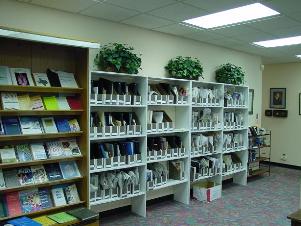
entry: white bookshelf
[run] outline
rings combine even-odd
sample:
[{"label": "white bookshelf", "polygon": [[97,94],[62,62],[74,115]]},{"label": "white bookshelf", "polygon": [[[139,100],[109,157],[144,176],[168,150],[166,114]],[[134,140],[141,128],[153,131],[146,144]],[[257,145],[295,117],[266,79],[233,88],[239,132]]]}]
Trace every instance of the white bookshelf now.
[{"label": "white bookshelf", "polygon": [[[117,198],[113,193],[102,200],[90,196],[90,208],[95,211],[100,212],[124,206],[131,206],[132,212],[144,217],[146,216],[146,201],[173,194],[174,200],[188,205],[190,198],[190,190],[193,184],[206,180],[213,181],[220,186],[225,178],[233,177],[234,182],[245,186],[247,181],[248,139],[248,99],[248,87],[242,86],[234,86],[225,84],[165,78],[155,78],[109,72],[90,71],[90,80],[101,77],[113,81],[137,82],[141,98],[140,104],[131,104],[124,102],[111,104],[107,101],[108,97],[101,97],[101,102],[97,102],[97,97],[91,95],[89,103],[89,113],[95,111],[125,112],[134,111],[139,119],[141,126],[139,134],[122,134],[118,133],[108,134],[104,131],[91,129],[89,135],[91,144],[95,143],[121,141],[128,139],[134,139],[140,141],[141,156],[136,157],[130,162],[124,163],[122,159],[100,160],[89,161],[90,169],[90,176],[117,170],[123,170],[137,167],[139,170],[140,190]],[[191,168],[191,160],[208,156],[218,158],[222,164],[223,155],[234,153],[239,157],[242,163],[223,172],[223,164],[217,169],[197,175],[192,175]],[[147,184],[146,171],[149,164],[159,163],[168,167],[168,161],[180,160],[184,161],[185,170],[182,178],[178,180],[163,177],[154,184]],[[163,83],[185,87],[188,92],[187,98],[179,98],[177,103],[170,100],[168,96],[161,96],[153,97],[149,95],[149,84]],[[147,146],[148,138],[179,136],[183,144],[183,148],[160,151],[152,151],[148,153]],[[192,122],[194,111],[202,111],[208,108],[217,120],[212,123],[202,123],[196,126]],[[246,98],[244,103],[232,103],[224,107],[224,93],[230,90],[241,92]],[[193,138],[198,135],[210,136],[214,134],[217,138],[214,147],[198,146],[192,145]],[[164,111],[173,122],[149,123],[149,111]],[[229,125],[224,123],[224,112],[233,112],[241,114],[245,123]],[[194,96],[195,87],[214,90],[216,99],[204,99],[197,100]],[[232,132],[241,134],[242,144],[224,147],[224,136]]]}]

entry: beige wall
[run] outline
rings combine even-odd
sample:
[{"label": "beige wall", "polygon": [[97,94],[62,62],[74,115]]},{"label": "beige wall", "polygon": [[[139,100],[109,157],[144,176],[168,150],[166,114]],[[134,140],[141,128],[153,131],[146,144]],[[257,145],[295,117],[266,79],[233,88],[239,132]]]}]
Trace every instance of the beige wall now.
[{"label": "beige wall", "polygon": [[[301,141],[300,137],[301,125],[301,117],[299,114],[299,94],[301,91],[301,63],[291,63],[289,64],[284,64],[266,65],[263,74],[263,103],[262,108],[263,112],[262,121],[263,126],[272,130],[272,161],[292,165],[301,166]],[[288,118],[282,118],[264,117],[264,110],[269,108],[269,96],[270,88],[286,88],[286,104],[288,112]],[[287,160],[285,161],[281,160],[282,154],[286,154]]]},{"label": "beige wall", "polygon": [[142,66],[143,70],[140,73],[147,76],[158,77],[166,76],[164,68],[170,58],[178,55],[198,57],[203,64],[204,68],[205,81],[214,81],[214,72],[217,66],[223,63],[230,62],[243,67],[247,75],[247,85],[255,89],[254,115],[250,119],[251,125],[256,123],[255,115],[259,113],[259,125],[261,116],[261,108],[262,74],[260,70],[261,61],[260,57],[207,44],[174,36],[110,22],[64,12],[26,4],[9,0],[0,0],[0,25],[17,29],[23,29],[36,32],[78,39],[89,40],[102,43],[115,42],[127,43],[135,47],[138,52],[142,53]]}]

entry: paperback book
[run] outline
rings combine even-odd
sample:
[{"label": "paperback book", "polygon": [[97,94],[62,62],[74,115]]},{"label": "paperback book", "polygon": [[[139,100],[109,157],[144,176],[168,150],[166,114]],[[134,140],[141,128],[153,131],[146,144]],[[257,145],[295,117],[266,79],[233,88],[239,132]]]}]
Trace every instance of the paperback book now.
[{"label": "paperback book", "polygon": [[20,204],[19,197],[19,193],[17,192],[12,192],[10,193],[6,193],[5,195],[5,199],[7,210],[8,216],[16,216],[22,214],[21,206]]},{"label": "paperback book", "polygon": [[47,159],[47,157],[45,149],[43,143],[32,143],[30,144],[32,155],[33,155],[33,159],[36,160],[40,160]]},{"label": "paperback book", "polygon": [[33,158],[29,144],[19,144],[15,146],[15,148],[17,155],[18,161],[21,162],[32,161],[33,159]]},{"label": "paperback book", "polygon": [[40,95],[34,95],[36,96],[32,96],[30,97],[31,103],[31,109],[34,110],[45,110],[42,99]]},{"label": "paperback book", "polygon": [[70,107],[67,101],[66,96],[63,96],[61,95],[57,97],[57,100],[59,107],[60,110],[70,110]]},{"label": "paperback book", "polygon": [[86,221],[92,219],[97,219],[99,215],[99,214],[92,211],[86,208],[82,207],[74,209],[73,209],[69,211],[67,211],[67,213],[83,221]]},{"label": "paperback book", "polygon": [[6,186],[8,188],[16,187],[20,186],[19,178],[18,177],[18,170],[16,169],[10,169],[8,170],[3,170],[3,174]]},{"label": "paperback book", "polygon": [[59,132],[69,132],[71,131],[68,120],[63,118],[55,118],[56,125]]},{"label": "paperback book", "polygon": [[20,110],[31,110],[32,107],[31,104],[30,96],[27,94],[23,94],[25,95],[19,95],[17,96],[20,108]]},{"label": "paperback book", "polygon": [[36,86],[46,87],[50,87],[50,83],[49,81],[46,73],[33,73],[33,76]]},{"label": "paperback book", "polygon": [[13,163],[17,162],[17,158],[13,146],[2,146],[1,148],[0,146],[0,150],[1,162],[4,163]]},{"label": "paperback book", "polygon": [[17,171],[18,171],[17,176],[18,174],[19,183],[22,185],[26,185],[33,184],[34,182],[34,180],[32,172],[30,167],[21,167],[23,168],[18,168]]},{"label": "paperback book", "polygon": [[65,212],[61,212],[59,213],[54,214],[47,216],[50,218],[60,224],[66,223],[72,221],[76,220],[78,218],[76,218],[71,215],[70,215]]},{"label": "paperback book", "polygon": [[20,199],[21,206],[23,214],[24,213],[28,213],[38,211],[42,209],[42,207],[39,194],[38,189],[32,189],[30,190],[26,190],[20,191],[19,195]]},{"label": "paperback book", "polygon": [[3,218],[7,216],[7,211],[6,204],[4,200],[4,196],[2,194],[0,197],[0,218]]},{"label": "paperback book", "polygon": [[58,71],[58,76],[60,81],[61,87],[78,88],[78,85],[77,84],[73,73],[64,72],[62,71]]},{"label": "paperback book", "polygon": [[40,190],[39,188],[39,193],[42,209],[45,209],[53,207],[52,199],[51,198],[50,191],[46,188],[41,188]]},{"label": "paperback book", "polygon": [[24,68],[12,68],[10,69],[13,85],[26,86],[34,86],[33,79],[32,81],[31,73],[30,69]]},{"label": "paperback book", "polygon": [[6,188],[6,186],[3,173],[2,169],[0,169],[0,189],[2,189]]},{"label": "paperback book", "polygon": [[79,147],[75,139],[62,139],[61,141],[63,148],[65,157],[66,156],[77,156],[81,155],[81,152]]},{"label": "paperback book", "polygon": [[49,180],[50,181],[58,180],[63,179],[62,172],[61,174],[60,165],[59,167],[58,163],[50,163],[52,164],[48,164],[44,166]]},{"label": "paperback book", "polygon": [[43,133],[40,123],[40,122],[39,118],[35,117],[31,117],[23,116],[24,117],[20,117],[20,121],[22,133],[25,134],[39,134]]},{"label": "paperback book", "polygon": [[41,226],[43,225],[27,217],[19,217],[21,218],[16,218],[12,220],[10,220],[7,222],[11,225],[18,226]]},{"label": "paperback book", "polygon": [[47,153],[48,153],[49,158],[54,158],[63,156],[64,154],[62,143],[58,141],[48,141],[50,142],[46,142]]},{"label": "paperback book", "polygon": [[80,98],[79,98],[75,96],[68,96],[67,98],[66,96],[69,105],[71,109],[76,110],[78,110],[82,109],[81,102],[80,103]]},{"label": "paperback book", "polygon": [[55,96],[46,96],[44,97],[43,98],[43,102],[46,109],[47,110],[59,110],[59,106],[57,100]]},{"label": "paperback book", "polygon": [[33,220],[39,223],[43,226],[53,226],[57,224],[57,223],[46,216],[41,216],[39,217],[33,218]]},{"label": "paperback book", "polygon": [[42,124],[43,124],[44,132],[47,133],[57,133],[58,131],[56,127],[55,122],[53,117],[43,117],[45,118],[41,118]]},{"label": "paperback book", "polygon": [[6,135],[17,135],[21,134],[21,130],[18,118],[16,117],[2,117],[2,121],[4,130]]},{"label": "paperback book", "polygon": [[64,189],[64,190],[66,197],[67,204],[71,204],[78,203],[80,200],[77,188],[75,184],[71,184],[73,185],[66,186]]},{"label": "paperback book", "polygon": [[12,85],[12,82],[11,78],[10,71],[9,67],[5,66],[0,66],[0,85]]},{"label": "paperback book", "polygon": [[55,187],[51,189],[53,199],[55,207],[56,206],[62,206],[67,204],[66,201],[63,189],[63,187]]},{"label": "paperback book", "polygon": [[60,81],[58,75],[58,74],[55,70],[49,69],[47,69],[46,73],[51,86],[54,87],[61,87]]},{"label": "paperback book", "polygon": [[80,127],[78,123],[77,119],[72,119],[68,120],[68,121],[70,128],[71,132],[76,132],[80,131]]},{"label": "paperback book", "polygon": [[17,93],[3,92],[2,91],[1,96],[2,106],[3,110],[19,110],[20,108],[19,102],[18,98]]},{"label": "paperback book", "polygon": [[34,183],[38,184],[40,183],[44,183],[48,181],[48,179],[45,169],[43,165],[34,165],[36,166],[31,166],[31,169],[33,177]]},{"label": "paperback book", "polygon": [[78,169],[78,167],[75,161],[66,161],[64,162],[60,162],[59,165],[64,179],[68,179],[78,177],[82,176],[81,175]]}]

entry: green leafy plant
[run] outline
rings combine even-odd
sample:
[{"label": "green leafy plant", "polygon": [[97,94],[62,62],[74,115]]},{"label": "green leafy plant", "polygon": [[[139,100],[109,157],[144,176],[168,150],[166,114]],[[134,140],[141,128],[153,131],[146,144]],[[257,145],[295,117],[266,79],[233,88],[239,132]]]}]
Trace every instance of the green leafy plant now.
[{"label": "green leafy plant", "polygon": [[203,68],[200,62],[197,58],[179,56],[175,58],[170,60],[165,68],[168,72],[171,77],[185,79],[198,80],[200,76],[201,77],[203,78]]},{"label": "green leafy plant", "polygon": [[101,70],[107,71],[122,72],[130,74],[137,74],[139,69],[140,69],[141,63],[141,58],[133,52],[134,48],[127,45],[128,44],[111,43],[103,46],[99,51],[94,60],[95,65]]},{"label": "green leafy plant", "polygon": [[219,69],[216,70],[216,80],[217,82],[230,84],[239,85],[244,83],[245,72],[243,71],[241,67],[235,65],[230,63],[228,63],[220,66]]}]

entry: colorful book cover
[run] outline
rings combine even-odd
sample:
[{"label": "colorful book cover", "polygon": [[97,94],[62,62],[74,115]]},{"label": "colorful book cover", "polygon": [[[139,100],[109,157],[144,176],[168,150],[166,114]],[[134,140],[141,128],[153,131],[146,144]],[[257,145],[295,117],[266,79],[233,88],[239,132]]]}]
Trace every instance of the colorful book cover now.
[{"label": "colorful book cover", "polygon": [[30,146],[33,157],[34,160],[38,160],[47,159],[47,157],[43,143],[31,143]]},{"label": "colorful book cover", "polygon": [[0,117],[0,135],[4,135],[5,133],[3,126],[2,120]]},{"label": "colorful book cover", "polygon": [[78,169],[78,167],[75,161],[66,161],[64,162],[60,162],[59,165],[64,179],[68,179],[78,177],[82,176],[81,175]]},{"label": "colorful book cover", "polygon": [[11,75],[12,81],[14,85],[25,86],[34,86],[34,84],[31,75],[31,70],[26,68],[10,68]]},{"label": "colorful book cover", "polygon": [[45,169],[43,165],[34,165],[36,166],[31,166],[31,170],[33,175],[34,183],[38,184],[39,183],[44,183],[48,181],[48,179]]},{"label": "colorful book cover", "polygon": [[12,81],[9,67],[5,66],[0,66],[0,85],[12,85]]},{"label": "colorful book cover", "polygon": [[57,128],[59,132],[69,132],[71,131],[68,120],[66,119],[60,118],[56,118],[55,120]]},{"label": "colorful book cover", "polygon": [[21,207],[23,213],[28,213],[38,211],[42,209],[40,198],[39,194],[38,189],[32,189],[30,190],[24,190],[19,192]]},{"label": "colorful book cover", "polygon": [[62,206],[67,204],[66,201],[63,189],[63,187],[55,187],[51,189],[51,191],[55,207],[56,206]]},{"label": "colorful book cover", "polygon": [[33,159],[33,158],[29,144],[19,144],[15,146],[15,150],[16,150],[17,157],[20,163],[21,162],[32,161]]},{"label": "colorful book cover", "polygon": [[78,123],[77,119],[72,119],[68,120],[68,121],[70,128],[70,129],[72,132],[76,132],[80,131],[80,127]]},{"label": "colorful book cover", "polygon": [[52,226],[57,225],[57,222],[56,222],[52,220],[46,216],[41,216],[39,217],[33,218],[33,220],[39,223],[43,226]]},{"label": "colorful book cover", "polygon": [[2,121],[4,129],[6,135],[19,135],[21,134],[21,130],[18,118],[16,117],[2,117]]},{"label": "colorful book cover", "polygon": [[30,96],[28,94],[24,94],[22,95],[18,95],[18,100],[20,108],[20,110],[31,110],[31,103]]},{"label": "colorful book cover", "polygon": [[33,73],[33,76],[36,86],[49,87],[50,87],[50,83],[49,81],[46,73]]},{"label": "colorful book cover", "polygon": [[4,163],[13,163],[17,162],[17,156],[16,158],[15,148],[14,150],[13,146],[2,146],[1,148],[0,146],[0,150],[1,162]]},{"label": "colorful book cover", "polygon": [[58,71],[58,76],[60,81],[61,87],[78,88],[78,86],[73,73],[64,72],[62,71]]},{"label": "colorful book cover", "polygon": [[58,74],[55,70],[51,69],[47,69],[46,73],[51,86],[54,87],[61,87],[60,81],[58,75]]},{"label": "colorful book cover", "polygon": [[75,184],[71,184],[73,185],[66,186],[64,189],[64,191],[66,196],[66,200],[68,204],[71,204],[78,203],[80,200],[77,188]]},{"label": "colorful book cover", "polygon": [[81,152],[79,147],[75,139],[62,139],[61,141],[63,148],[65,157],[66,156],[77,156],[81,155]]},{"label": "colorful book cover", "polygon": [[19,102],[18,99],[17,93],[2,92],[1,95],[2,104],[2,108],[5,110],[19,110],[20,108]]},{"label": "colorful book cover", "polygon": [[6,188],[6,186],[3,173],[2,169],[0,169],[0,189],[2,189]]},{"label": "colorful book cover", "polygon": [[15,226],[41,226],[43,225],[35,221],[34,220],[27,217],[19,217],[21,218],[12,219],[14,220],[9,220],[8,223]]},{"label": "colorful book cover", "polygon": [[4,196],[0,196],[0,217],[2,218],[7,216],[6,204],[4,200]]},{"label": "colorful book cover", "polygon": [[22,134],[39,134],[43,133],[40,123],[40,122],[39,118],[35,117],[34,117],[22,116],[24,117],[20,117],[20,122],[21,126]]},{"label": "colorful book cover", "polygon": [[63,96],[61,95],[57,97],[57,99],[60,111],[61,110],[70,110],[70,107],[67,101],[66,96]]},{"label": "colorful book cover", "polygon": [[82,109],[82,104],[81,106],[80,98],[79,98],[75,96],[70,96],[66,97],[67,99],[67,101],[71,109],[75,110],[79,110]]},{"label": "colorful book cover", "polygon": [[53,117],[45,117],[41,118],[41,119],[45,133],[57,133],[58,131],[56,127],[55,122]]},{"label": "colorful book cover", "polygon": [[48,178],[50,181],[63,179],[62,173],[61,172],[60,167],[58,163],[51,163],[53,164],[48,164],[44,166],[47,174]]},{"label": "colorful book cover", "polygon": [[52,158],[64,156],[64,153],[62,143],[58,141],[48,141],[50,142],[46,142],[46,146],[48,154],[49,157]]},{"label": "colorful book cover", "polygon": [[31,103],[31,109],[34,110],[45,110],[42,99],[40,95],[34,95],[36,96],[32,96],[30,97]]},{"label": "colorful book cover", "polygon": [[43,98],[44,105],[46,109],[47,110],[59,110],[59,108],[57,100],[55,96],[46,96],[44,97]]},{"label": "colorful book cover", "polygon": [[19,197],[19,193],[17,192],[13,192],[9,193],[6,193],[4,197],[5,197],[5,199],[7,210],[8,216],[16,216],[22,214],[21,206],[20,204]]},{"label": "colorful book cover", "polygon": [[76,220],[78,219],[70,215],[65,212],[59,212],[61,213],[51,214],[53,215],[48,215],[49,218],[57,222],[58,223],[63,224],[61,223],[65,223]]},{"label": "colorful book cover", "polygon": [[16,169],[18,170],[18,178],[21,185],[26,185],[35,183],[34,182],[33,175],[30,167],[24,167]]},{"label": "colorful book cover", "polygon": [[16,187],[20,186],[20,183],[18,177],[18,170],[16,169],[11,169],[7,170],[3,170],[3,173],[6,186],[7,187],[9,188]]},{"label": "colorful book cover", "polygon": [[46,188],[41,188],[40,190],[39,188],[39,193],[42,209],[45,209],[53,207],[52,198],[51,200],[50,191]]}]

